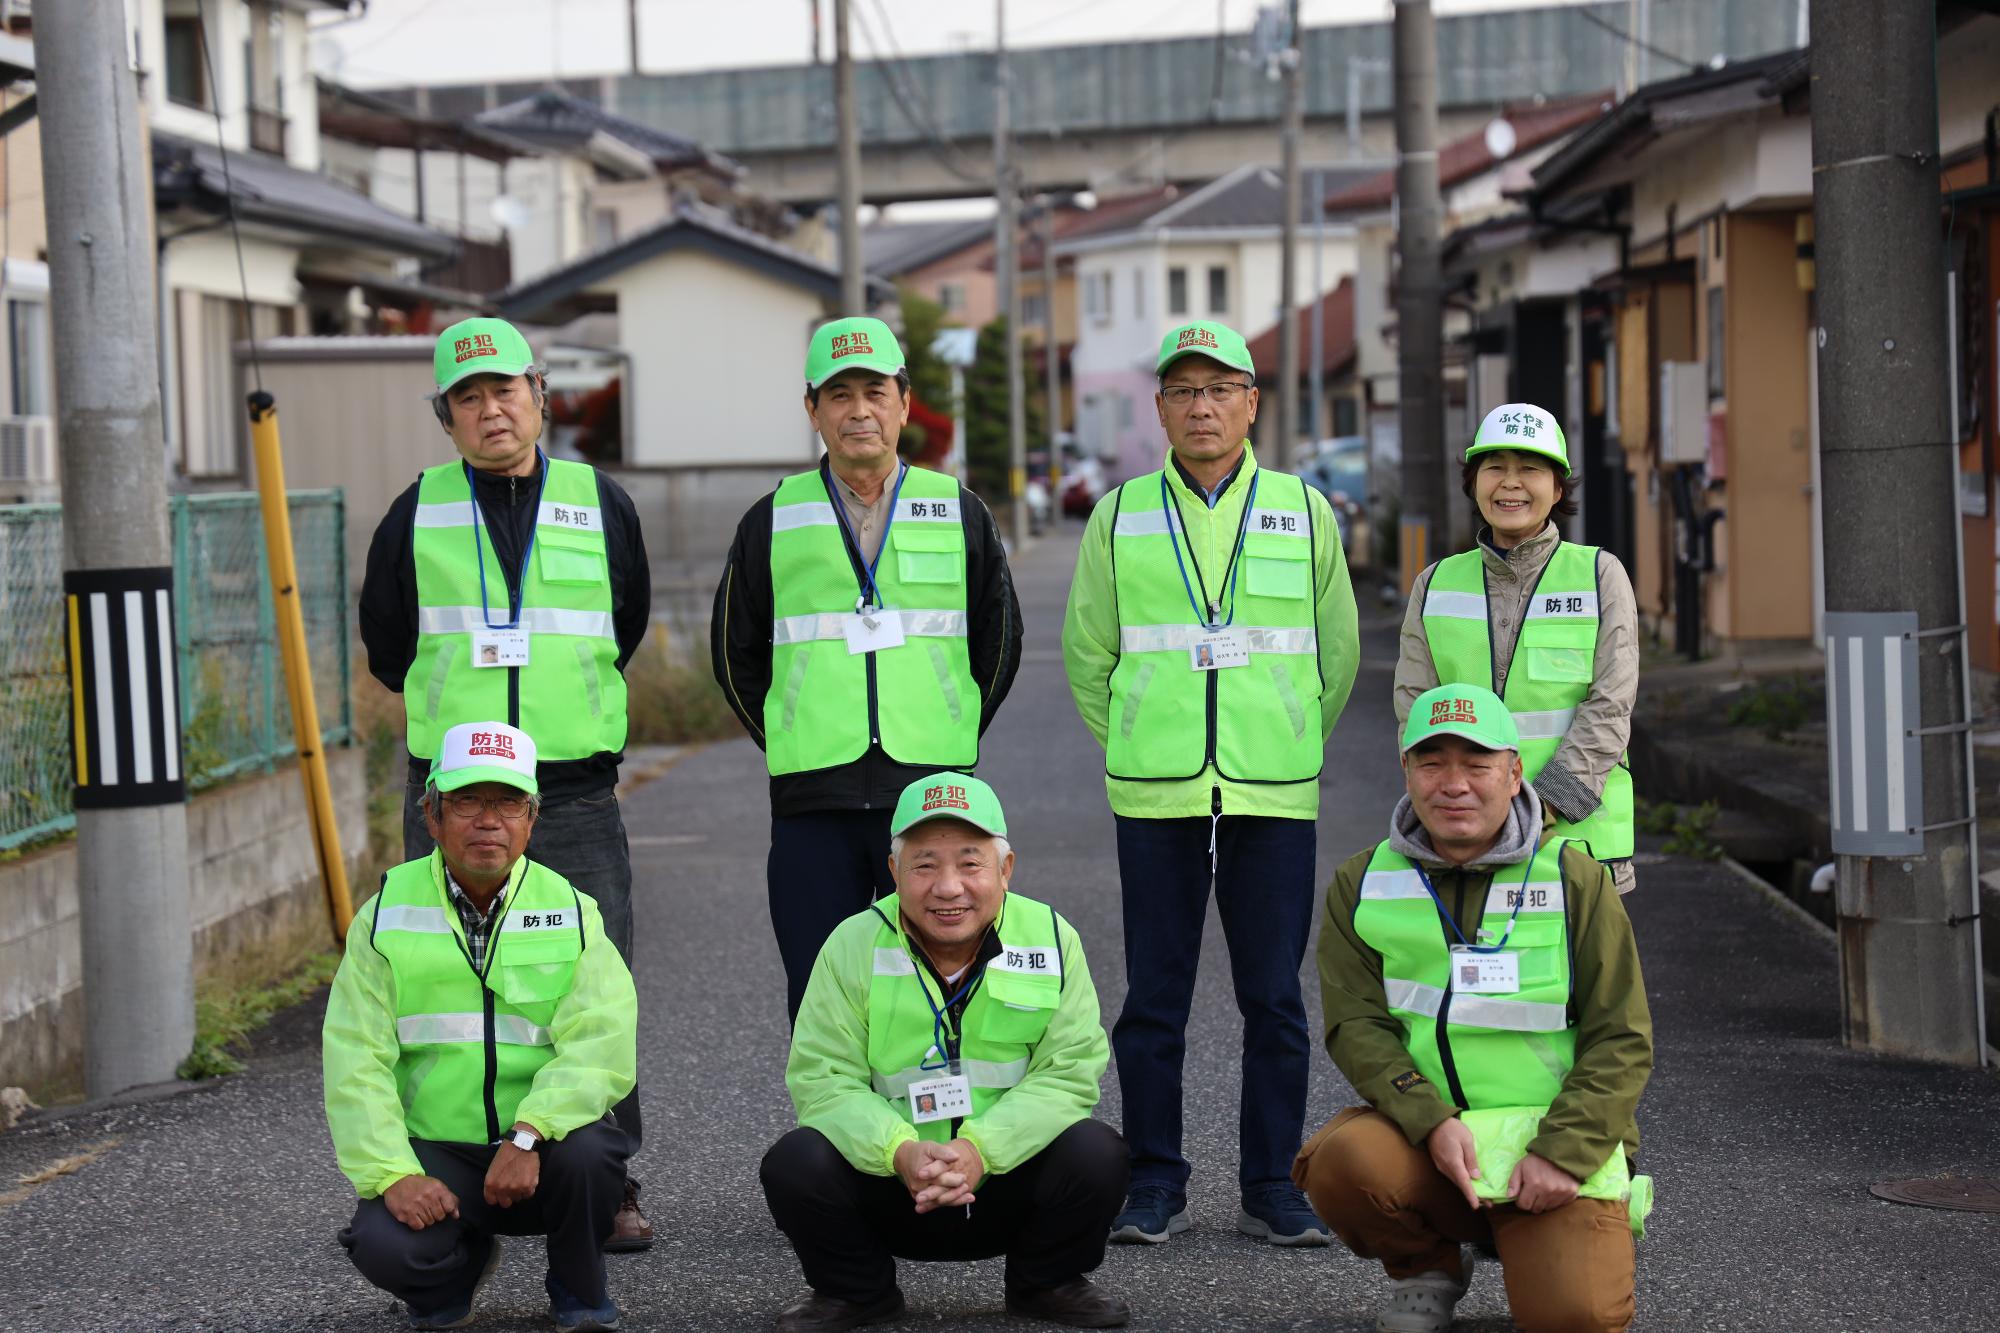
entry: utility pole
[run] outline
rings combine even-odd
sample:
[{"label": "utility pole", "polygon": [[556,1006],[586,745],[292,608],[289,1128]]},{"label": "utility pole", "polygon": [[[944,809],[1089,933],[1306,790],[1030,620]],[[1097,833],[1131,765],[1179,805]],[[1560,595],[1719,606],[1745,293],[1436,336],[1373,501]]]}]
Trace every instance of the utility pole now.
[{"label": "utility pole", "polygon": [[[1812,0],[1813,148],[1822,529],[1873,539],[1825,543],[1825,590],[1830,641],[1854,651],[1829,652],[1829,722],[1834,736],[1836,892],[1845,1038],[1849,1046],[1976,1066],[1984,1060],[1976,844],[1968,783],[1971,716],[1965,657],[1962,529],[1957,504],[1957,451],[1951,425],[1933,22],[1928,6],[1880,5],[1873,0]],[[1864,655],[1862,638],[1837,638],[1836,625],[1881,624],[1869,614],[1903,613],[1905,628]],[[1902,819],[1855,819],[1887,786],[1921,793]],[[1908,691],[1888,684],[1889,666],[1914,666],[1918,715],[1902,712]],[[1898,720],[1876,744],[1871,720],[1885,713]],[[1836,668],[1851,705],[1834,717]],[[1886,835],[1905,847],[1849,853]],[[1859,798],[1843,773],[1863,769]],[[1880,79],[1852,79],[1856,67],[1880,71]],[[1912,766],[1920,783],[1899,781]]]},{"label": "utility pole", "polygon": [[841,288],[842,315],[858,315],[867,313],[861,242],[858,219],[860,165],[857,122],[850,41],[849,0],[834,0],[835,50],[835,98],[838,123],[838,174]]},{"label": "utility pole", "polygon": [[1299,38],[1299,0],[1288,0],[1285,43],[1279,57],[1282,82],[1281,154],[1283,211],[1279,308],[1277,445],[1273,461],[1279,470],[1288,467],[1296,451],[1298,439],[1299,371],[1297,314],[1297,256],[1301,198],[1299,147],[1303,114],[1302,59]]},{"label": "utility pole", "polygon": [[635,77],[641,74],[641,61],[639,31],[639,10],[640,0],[628,0],[628,42],[630,57],[630,73]]},{"label": "utility pole", "polygon": [[1434,17],[1429,0],[1396,0],[1393,21],[1395,135],[1398,154],[1397,181],[1398,402],[1402,459],[1401,588],[1406,596],[1417,574],[1432,560],[1433,544],[1442,549],[1446,517],[1440,249],[1440,203],[1437,154],[1437,91]]},{"label": "utility pole", "polygon": [[1009,487],[1011,502],[1011,536],[1017,551],[1024,547],[1029,535],[1026,493],[1025,397],[1020,332],[1020,307],[1016,267],[1016,241],[1018,206],[1010,159],[1010,89],[1005,38],[1005,0],[996,0],[994,146],[996,209],[996,270],[1000,311],[1005,322],[1009,425]]},{"label": "utility pole", "polygon": [[148,168],[121,0],[69,0],[40,14],[36,35],[58,424],[62,448],[66,615],[75,711],[77,870],[86,1018],[86,1087],[92,1098],[171,1078],[194,1038],[192,943],[163,432],[157,368]]},{"label": "utility pole", "polygon": [[823,64],[821,29],[821,0],[807,0],[811,41],[811,63],[816,67]]},{"label": "utility pole", "polygon": [[1331,428],[1323,428],[1319,417],[1324,408],[1324,335],[1325,311],[1323,285],[1323,254],[1325,231],[1325,180],[1323,171],[1315,170],[1312,175],[1310,189],[1314,217],[1313,268],[1309,358],[1309,402],[1306,413],[1306,427],[1308,438],[1316,440],[1332,434]]},{"label": "utility pole", "polygon": [[1056,302],[1056,280],[1057,266],[1054,254],[1056,197],[1051,194],[1041,197],[1042,219],[1041,241],[1044,306],[1045,377],[1047,434],[1049,453],[1049,489],[1053,515],[1060,517],[1062,468],[1061,431],[1060,356],[1057,338]]}]

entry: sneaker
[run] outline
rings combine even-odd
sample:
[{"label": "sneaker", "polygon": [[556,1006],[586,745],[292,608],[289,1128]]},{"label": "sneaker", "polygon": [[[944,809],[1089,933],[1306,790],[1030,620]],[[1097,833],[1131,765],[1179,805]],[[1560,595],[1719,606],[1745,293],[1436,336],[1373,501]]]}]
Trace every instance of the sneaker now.
[{"label": "sneaker", "polygon": [[406,1305],[406,1312],[409,1326],[414,1329],[430,1330],[459,1328],[471,1324],[473,1317],[473,1306],[481,1290],[497,1271],[500,1259],[500,1244],[497,1237],[489,1236],[487,1240],[488,1251],[478,1276],[464,1299],[423,1314]]},{"label": "sneaker", "polygon": [[905,1312],[905,1300],[899,1288],[893,1286],[887,1294],[873,1301],[849,1301],[812,1291],[780,1313],[776,1321],[777,1333],[843,1333],[847,1330],[893,1319]]},{"label": "sneaker", "polygon": [[1413,1278],[1392,1281],[1389,1297],[1379,1311],[1376,1325],[1377,1333],[1444,1333],[1452,1324],[1455,1306],[1468,1289],[1477,1262],[1471,1248],[1461,1247],[1460,1254],[1463,1277],[1455,1280],[1441,1270],[1428,1271]]},{"label": "sneaker", "polygon": [[629,1179],[625,1182],[623,1202],[614,1218],[612,1231],[603,1244],[602,1249],[605,1253],[625,1253],[643,1251],[650,1248],[654,1240],[654,1230],[638,1205],[639,1186]]},{"label": "sneaker", "polygon": [[1294,1187],[1282,1186],[1244,1200],[1237,1222],[1239,1232],[1281,1247],[1328,1246],[1332,1240],[1330,1230],[1313,1211],[1302,1193]]},{"label": "sneaker", "polygon": [[1009,1314],[1045,1320],[1072,1327],[1089,1328],[1123,1327],[1130,1319],[1130,1306],[1121,1298],[1080,1276],[1051,1288],[1038,1289],[1007,1287],[1005,1309]]},{"label": "sneaker", "polygon": [[562,1283],[551,1274],[545,1277],[545,1288],[550,1299],[550,1314],[559,1333],[587,1333],[618,1330],[620,1326],[620,1311],[608,1296],[602,1306],[594,1307],[588,1306],[570,1293]]},{"label": "sneaker", "polygon": [[1185,1196],[1165,1185],[1144,1184],[1131,1189],[1124,1209],[1112,1222],[1109,1240],[1114,1243],[1165,1243],[1172,1235],[1190,1230],[1191,1222]]}]

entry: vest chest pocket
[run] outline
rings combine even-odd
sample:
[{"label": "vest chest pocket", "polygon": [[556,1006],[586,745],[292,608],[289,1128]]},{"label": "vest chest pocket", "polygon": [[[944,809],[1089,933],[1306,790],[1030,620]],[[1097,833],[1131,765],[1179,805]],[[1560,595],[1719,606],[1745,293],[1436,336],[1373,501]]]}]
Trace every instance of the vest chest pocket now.
[{"label": "vest chest pocket", "polygon": [[511,1004],[532,1004],[557,1000],[569,992],[582,943],[575,928],[557,930],[504,933],[499,937],[499,951],[490,974],[494,990]]},{"label": "vest chest pocket", "polygon": [[535,532],[536,558],[541,579],[546,583],[569,585],[592,585],[605,583],[607,566],[603,538],[598,534],[573,531],[545,524],[537,527]]},{"label": "vest chest pocket", "polygon": [[1589,684],[1593,678],[1596,627],[1594,623],[1561,623],[1531,617],[1523,628],[1517,656],[1520,669],[1531,682],[1550,684]]},{"label": "vest chest pocket", "polygon": [[[1308,598],[1311,594],[1311,552],[1309,542],[1301,537],[1263,537],[1255,533],[1246,534],[1242,558],[1243,591],[1255,596],[1295,600]],[[1299,521],[1303,525],[1306,516],[1300,514]]]},{"label": "vest chest pocket", "polygon": [[[993,1042],[1032,1045],[1043,1036],[1060,1000],[1061,975],[1028,975],[997,970],[989,966],[981,987],[984,999],[977,1026],[979,1034]],[[1053,951],[1059,946],[1049,945],[1048,950]]]},{"label": "vest chest pocket", "polygon": [[928,584],[953,584],[962,580],[964,565],[963,529],[956,524],[914,524],[904,521],[892,526],[890,540],[894,546],[899,580],[905,583]]},{"label": "vest chest pocket", "polygon": [[1523,991],[1556,983],[1566,971],[1566,927],[1564,921],[1552,918],[1517,921],[1507,942],[1506,952],[1519,955],[1520,986]]}]

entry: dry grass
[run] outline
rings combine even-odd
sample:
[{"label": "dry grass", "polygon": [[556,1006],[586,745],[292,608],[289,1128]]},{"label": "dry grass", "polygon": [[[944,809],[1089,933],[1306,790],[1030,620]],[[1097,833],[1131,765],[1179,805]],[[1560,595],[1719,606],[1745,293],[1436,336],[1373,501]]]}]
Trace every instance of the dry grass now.
[{"label": "dry grass", "polygon": [[35,1171],[17,1176],[15,1187],[0,1194],[0,1208],[24,1201],[44,1185],[64,1175],[72,1174],[100,1158],[120,1143],[120,1139],[112,1138],[87,1146],[79,1152],[63,1157]]},{"label": "dry grass", "polygon": [[715,681],[706,655],[692,649],[686,636],[672,636],[659,624],[629,662],[625,674],[628,698],[629,744],[683,744],[741,735],[740,725]]}]

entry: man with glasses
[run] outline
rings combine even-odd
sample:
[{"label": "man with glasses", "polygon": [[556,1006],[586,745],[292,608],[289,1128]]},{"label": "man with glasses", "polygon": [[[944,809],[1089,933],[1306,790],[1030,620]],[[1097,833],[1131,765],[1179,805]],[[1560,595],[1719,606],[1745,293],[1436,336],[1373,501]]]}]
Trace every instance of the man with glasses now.
[{"label": "man with glasses", "polygon": [[1325,743],[1348,697],[1358,662],[1356,612],[1339,533],[1326,499],[1294,476],[1259,469],[1247,437],[1258,406],[1254,363],[1240,334],[1207,320],[1169,331],[1159,349],[1156,408],[1171,449],[1163,469],[1124,483],[1097,504],[1083,539],[1062,634],[1066,668],[1079,713],[1106,751],[1106,788],[1115,818],[1122,885],[1127,995],[1112,1035],[1133,1167],[1126,1208],[1113,1223],[1112,1240],[1159,1243],[1188,1228],[1188,1164],[1182,1153],[1182,1062],[1208,897],[1213,884],[1244,1027],[1239,1124],[1240,1231],[1283,1246],[1326,1245],[1330,1237],[1288,1176],[1303,1127],[1310,1050],[1299,976],[1312,913],[1318,785]]},{"label": "man with glasses", "polygon": [[322,1038],[326,1113],[339,1164],[361,1200],[340,1240],[365,1278],[404,1301],[412,1328],[449,1328],[469,1322],[477,1292],[499,1266],[498,1235],[546,1235],[550,1311],[559,1330],[616,1329],[620,1315],[607,1290],[602,1250],[623,1200],[628,1140],[608,1113],[635,1083],[636,998],[629,970],[608,941],[596,902],[526,855],[539,813],[535,743],[526,733],[500,722],[470,722],[444,733],[420,800],[433,850],[388,872],[380,891],[357,912],[328,1002]]}]

